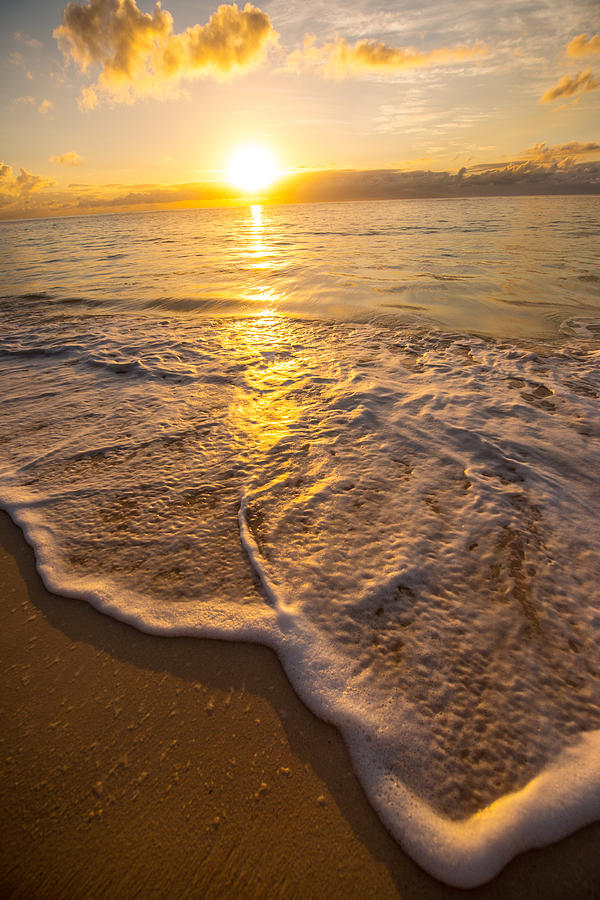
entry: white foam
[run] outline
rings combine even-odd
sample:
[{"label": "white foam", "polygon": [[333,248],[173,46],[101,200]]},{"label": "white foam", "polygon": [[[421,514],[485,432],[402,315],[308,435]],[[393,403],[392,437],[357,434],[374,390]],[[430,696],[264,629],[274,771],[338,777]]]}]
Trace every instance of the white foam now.
[{"label": "white foam", "polygon": [[462,888],[475,887],[491,879],[518,853],[550,844],[563,838],[579,828],[596,820],[600,810],[600,729],[582,735],[578,743],[565,750],[537,776],[532,779],[519,791],[500,798],[492,804],[464,821],[455,822],[440,817],[396,780],[384,776],[380,782],[373,778],[371,764],[376,762],[358,753],[357,767],[363,776],[369,796],[384,822],[406,851],[424,868],[437,878],[451,885]]},{"label": "white foam", "polygon": [[518,851],[555,840],[600,814],[599,712],[600,616],[595,599],[600,576],[596,530],[600,504],[595,475],[600,462],[597,398],[600,393],[597,347],[590,341],[531,347],[394,326],[311,323],[275,316],[199,322],[71,315],[53,319],[19,313],[0,337],[1,398],[0,499],[33,544],[41,575],[51,590],[82,597],[107,613],[155,634],[216,636],[265,642],[276,649],[292,682],[309,707],[341,728],[369,797],[390,830],[419,864],[449,883],[467,888],[491,877]]}]

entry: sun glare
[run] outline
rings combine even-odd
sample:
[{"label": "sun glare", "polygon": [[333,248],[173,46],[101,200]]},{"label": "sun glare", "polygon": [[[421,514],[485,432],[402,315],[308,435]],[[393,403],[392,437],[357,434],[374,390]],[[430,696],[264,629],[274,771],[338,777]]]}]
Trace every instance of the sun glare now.
[{"label": "sun glare", "polygon": [[240,147],[231,155],[227,170],[227,180],[232,184],[248,193],[253,193],[266,187],[278,177],[279,172],[276,160],[272,152],[263,146],[253,144]]}]

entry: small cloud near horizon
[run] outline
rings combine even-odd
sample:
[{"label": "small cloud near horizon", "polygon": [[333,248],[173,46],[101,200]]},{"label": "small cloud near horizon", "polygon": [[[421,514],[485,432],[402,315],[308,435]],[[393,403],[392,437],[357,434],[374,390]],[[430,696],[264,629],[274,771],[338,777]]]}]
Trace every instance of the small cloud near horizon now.
[{"label": "small cloud near horizon", "polygon": [[429,170],[402,171],[398,169],[329,171],[300,174],[292,177],[277,189],[277,199],[283,202],[310,202],[348,200],[455,198],[557,194],[600,194],[600,162],[576,163],[560,166],[530,159],[470,168],[463,167],[456,173],[445,171],[437,172]]},{"label": "small cloud near horizon", "polygon": [[52,32],[65,58],[75,61],[84,72],[92,65],[99,65],[101,72],[96,82],[83,89],[79,102],[81,108],[92,109],[105,97],[115,102],[130,103],[143,96],[164,97],[172,93],[181,80],[208,76],[222,81],[257,67],[263,60],[269,46],[277,41],[278,37],[267,14],[249,2],[241,10],[236,3],[219,6],[204,25],[197,24],[180,33],[173,32],[173,17],[169,11],[156,4],[152,14],[141,12],[134,0],[89,0],[84,6],[69,1],[64,11],[63,23]]},{"label": "small cloud near horizon", "polygon": [[480,42],[470,46],[441,47],[428,51],[396,47],[371,39],[361,39],[352,44],[344,38],[338,37],[318,47],[315,35],[307,34],[302,48],[295,49],[286,59],[286,68],[298,72],[308,69],[322,69],[331,77],[342,77],[371,72],[384,72],[393,73],[408,69],[421,68],[455,64],[482,57],[487,54],[487,46]]},{"label": "small cloud near horizon", "polygon": [[62,165],[80,166],[82,163],[82,158],[76,151],[69,151],[59,155],[49,157],[50,162]]},{"label": "small cloud near horizon", "polygon": [[18,176],[14,174],[11,166],[0,162],[0,209],[15,204],[19,210],[26,211],[30,201],[31,194],[56,185],[55,180],[39,175],[34,174],[21,167]]},{"label": "small cloud near horizon", "polygon": [[[521,196],[525,195],[600,194],[600,144],[570,142],[562,145],[535,144],[524,153],[530,158],[500,163],[463,167],[458,172],[390,169],[360,170],[347,169],[302,171],[282,177],[264,192],[263,202],[276,203],[329,202],[349,200],[371,200]],[[103,211],[163,209],[219,205],[244,202],[244,195],[228,184],[206,183],[127,185],[72,185],[69,190],[50,190],[57,181],[21,169],[15,177],[10,166],[3,164],[0,168],[0,218],[17,218]],[[578,162],[576,157],[596,153],[596,161]]]},{"label": "small cloud near horizon", "polygon": [[52,111],[53,107],[53,102],[47,99],[43,99],[38,107],[38,111],[43,115],[48,115]]},{"label": "small cloud near horizon", "polygon": [[562,144],[550,146],[544,142],[535,144],[524,151],[526,156],[547,163],[563,163],[575,158],[592,154],[600,155],[600,143],[594,142],[586,142],[573,141]]}]

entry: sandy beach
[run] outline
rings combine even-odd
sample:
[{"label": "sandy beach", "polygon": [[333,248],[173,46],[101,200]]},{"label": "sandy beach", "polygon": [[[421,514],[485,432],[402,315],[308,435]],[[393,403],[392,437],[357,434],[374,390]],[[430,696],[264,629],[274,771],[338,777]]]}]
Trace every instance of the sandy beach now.
[{"label": "sandy beach", "polygon": [[2,829],[0,845],[0,891],[3,897],[372,897],[591,898],[600,896],[600,824],[593,825],[554,846],[523,854],[489,885],[472,891],[452,890],[428,876],[405,855],[379,822],[355,777],[344,745],[336,730],[313,716],[295,696],[274,654],[263,646],[148,636],[96,612],[85,603],[48,594],[35,571],[33,553],[6,514],[0,514],[0,573],[2,664]]}]

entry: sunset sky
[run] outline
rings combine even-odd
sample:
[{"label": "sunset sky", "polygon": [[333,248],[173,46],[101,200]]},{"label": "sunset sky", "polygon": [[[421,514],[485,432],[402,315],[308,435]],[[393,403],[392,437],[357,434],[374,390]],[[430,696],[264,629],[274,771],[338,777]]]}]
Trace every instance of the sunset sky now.
[{"label": "sunset sky", "polygon": [[284,177],[269,188],[271,199],[293,200],[401,196],[458,196],[472,193],[600,191],[600,42],[597,0],[508,0],[498,3],[396,0],[308,0],[297,4],[275,0],[237,6],[175,0],[155,7],[143,0],[92,0],[80,4],[46,0],[2,4],[2,140],[0,147],[0,217],[213,204],[235,200],[241,190],[226,183],[228,159],[239,145],[256,141],[272,150]]}]

